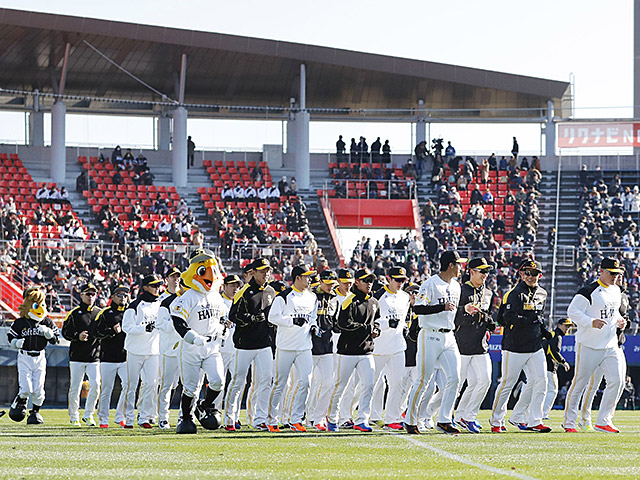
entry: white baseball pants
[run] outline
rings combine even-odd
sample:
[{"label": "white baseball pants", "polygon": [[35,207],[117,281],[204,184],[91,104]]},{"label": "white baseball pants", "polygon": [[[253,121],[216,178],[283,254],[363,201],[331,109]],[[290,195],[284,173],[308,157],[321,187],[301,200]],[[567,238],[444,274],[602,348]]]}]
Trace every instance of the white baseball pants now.
[{"label": "white baseball pants", "polygon": [[404,413],[407,409],[408,399],[412,386],[415,381],[417,374],[417,367],[405,367],[404,370],[401,385],[401,409]]},{"label": "white baseball pants", "polygon": [[112,393],[117,375],[120,379],[121,385],[121,390],[117,404],[115,416],[115,424],[125,420],[125,407],[126,389],[128,384],[126,362],[115,363],[111,362],[100,362],[101,387],[98,416],[100,426],[109,424],[109,417]]},{"label": "white baseball pants", "polygon": [[141,382],[140,394],[138,402],[138,420],[139,424],[148,422],[155,416],[154,405],[158,394],[157,390],[159,367],[159,355],[139,355],[128,352],[127,357],[127,377],[128,379],[126,391],[126,424],[132,426],[135,420],[135,397],[139,379]]},{"label": "white baseball pants", "polygon": [[192,345],[182,340],[179,349],[180,377],[182,382],[184,394],[195,399],[199,391],[201,374],[201,370],[206,374],[208,383],[208,388],[215,391],[221,391],[224,385],[224,369],[222,357],[213,341],[201,346]]},{"label": "white baseball pants", "polygon": [[342,355],[338,354],[338,368],[333,390],[330,398],[328,419],[332,423],[337,423],[344,399],[343,395],[351,377],[356,371],[360,379],[361,389],[357,418],[354,423],[357,425],[363,423],[367,426],[370,416],[371,401],[374,384],[375,370],[374,361],[371,355]]},{"label": "white baseball pants", "polygon": [[158,398],[158,415],[159,421],[169,421],[169,414],[172,392],[178,386],[179,378],[179,365],[177,355],[169,356],[161,353],[160,364],[159,397]]},{"label": "white baseball pants", "polygon": [[531,353],[522,353],[506,351],[502,351],[502,378],[495,396],[490,424],[494,426],[504,426],[504,421],[506,414],[508,401],[512,390],[523,370],[529,383],[530,381],[532,390],[528,418],[526,422],[529,427],[537,426],[542,423],[544,401],[547,387],[546,362],[544,351],[540,349]]},{"label": "white baseball pants", "polygon": [[317,355],[313,356],[313,366],[312,377],[307,404],[307,416],[309,420],[315,424],[323,421],[327,415],[331,391],[334,384],[333,365],[333,354],[326,354],[324,355]]},{"label": "white baseball pants", "polygon": [[466,378],[467,386],[462,395],[458,404],[455,417],[458,421],[462,419],[471,422],[476,420],[478,412],[491,384],[492,365],[489,353],[475,355],[461,355],[461,375],[460,386],[461,388]]},{"label": "white baseball pants", "polygon": [[46,357],[44,351],[41,351],[40,355],[33,357],[19,351],[17,360],[19,391],[20,398],[27,398],[31,395],[32,404],[42,406],[45,399],[45,389],[44,389],[46,373]]},{"label": "white baseball pants", "polygon": [[[576,358],[574,378],[567,395],[563,425],[566,428],[575,428],[578,417],[578,410],[581,398],[587,384],[599,366],[607,383],[602,398],[596,423],[603,426],[611,425],[617,404],[623,391],[626,363],[623,359],[624,355],[619,347],[603,349],[593,349],[578,343],[576,351]],[[590,404],[584,401],[583,408],[590,408]],[[588,397],[585,391],[585,399]]]},{"label": "white baseball pants", "polygon": [[[295,368],[295,377],[292,383],[291,412],[290,424],[300,423],[304,414],[304,404],[306,400],[311,378],[313,363],[313,359],[310,350],[293,351],[276,348],[275,371],[274,381],[269,398],[268,421],[268,425],[278,425],[279,420],[283,409],[280,401],[283,393],[287,385],[287,380],[292,369]],[[302,412],[295,406],[302,404]]]},{"label": "white baseball pants", "polygon": [[251,419],[251,424],[255,427],[267,421],[267,411],[273,368],[273,356],[270,346],[261,349],[253,350],[237,349],[234,364],[232,381],[225,402],[225,425],[234,425],[238,420],[242,390],[244,386],[249,366],[254,362],[252,387],[255,391],[251,402],[252,406],[247,405],[247,411],[255,407],[255,413]]},{"label": "white baseball pants", "polygon": [[[405,356],[404,352],[397,352],[396,354],[390,355],[373,355],[375,368],[374,392],[371,410],[371,415],[374,420],[384,420],[385,424],[399,423],[403,421],[402,414],[402,387],[401,387],[404,371]],[[382,408],[385,382],[385,378],[388,385],[388,391],[383,417]]]},{"label": "white baseball pants", "polygon": [[[226,382],[228,372],[232,377],[233,373],[232,370],[233,362],[235,358],[235,349],[232,351],[227,351],[225,350],[221,351],[221,357],[222,355],[224,374],[222,375]],[[222,406],[223,400],[226,395],[226,391],[224,395],[219,395],[216,399],[214,403],[214,407],[218,410],[222,411]]]},{"label": "white baseball pants", "polygon": [[419,414],[420,403],[423,399],[426,387],[432,378],[435,370],[439,366],[442,370],[446,379],[441,407],[439,411],[437,423],[451,423],[453,407],[457,394],[460,376],[460,356],[454,334],[450,332],[443,333],[429,328],[420,329],[418,338],[417,361],[418,377],[412,388],[409,397],[409,404],[406,417],[406,424],[417,425]]},{"label": "white baseball pants", "polygon": [[548,418],[551,410],[553,408],[558,391],[558,381],[557,374],[553,372],[547,371],[547,390],[544,403],[543,410],[543,414],[544,418]]},{"label": "white baseball pants", "polygon": [[71,422],[79,420],[79,414],[80,394],[85,373],[89,381],[89,390],[85,405],[85,409],[83,418],[89,418],[95,411],[100,389],[101,378],[100,377],[100,362],[94,362],[88,363],[84,362],[69,361],[70,373],[69,400],[69,414]]}]

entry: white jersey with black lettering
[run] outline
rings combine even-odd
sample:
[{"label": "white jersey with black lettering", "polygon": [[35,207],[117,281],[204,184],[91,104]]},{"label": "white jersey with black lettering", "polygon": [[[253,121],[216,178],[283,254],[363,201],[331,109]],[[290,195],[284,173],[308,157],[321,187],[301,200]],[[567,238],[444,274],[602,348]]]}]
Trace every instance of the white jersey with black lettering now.
[{"label": "white jersey with black lettering", "polygon": [[456,306],[452,311],[444,311],[437,313],[425,315],[418,315],[419,324],[421,328],[442,329],[454,330],[455,326],[455,317],[461,294],[461,289],[460,285],[456,279],[452,279],[449,283],[443,280],[439,274],[435,274],[425,281],[421,286],[417,295],[416,301],[415,305],[443,305],[448,302],[452,303]]},{"label": "white jersey with black lettering", "polygon": [[[312,343],[310,329],[312,325],[317,326],[317,307],[316,296],[308,290],[299,291],[294,287],[290,287],[277,295],[270,309],[268,318],[269,322],[277,326],[276,339],[276,347],[283,350],[299,351],[312,349]],[[300,319],[304,322],[301,326],[294,323],[294,319]]]},{"label": "white jersey with black lettering", "polygon": [[374,339],[374,355],[392,355],[406,350],[406,342],[404,336],[404,329],[406,326],[406,319],[410,305],[410,295],[401,290],[395,293],[392,292],[386,287],[374,296],[378,301],[380,309],[380,317],[378,321],[380,325],[380,335]]},{"label": "white jersey with black lettering", "polygon": [[200,335],[210,338],[212,342],[216,344],[218,349],[222,339],[223,325],[222,321],[225,313],[225,306],[221,296],[218,292],[212,291],[204,294],[192,289],[190,289],[174,301],[171,305],[171,314],[183,318],[186,322],[189,328]]}]

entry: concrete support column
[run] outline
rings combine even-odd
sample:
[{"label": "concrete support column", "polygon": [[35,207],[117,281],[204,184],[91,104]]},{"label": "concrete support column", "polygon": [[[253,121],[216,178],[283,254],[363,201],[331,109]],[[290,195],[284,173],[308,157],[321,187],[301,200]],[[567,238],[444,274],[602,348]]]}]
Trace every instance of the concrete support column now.
[{"label": "concrete support column", "polygon": [[554,165],[557,159],[556,154],[556,125],[554,119],[554,101],[549,100],[547,104],[547,118],[545,122],[545,150],[546,158],[553,163],[548,164],[550,165]]},{"label": "concrete support column", "polygon": [[51,107],[51,146],[50,150],[51,154],[51,177],[53,181],[59,184],[64,183],[66,178],[66,139],[65,135],[66,107],[62,101],[58,101]]},{"label": "concrete support column", "polygon": [[163,113],[158,118],[158,127],[157,131],[158,141],[158,150],[165,151],[169,151],[171,142],[171,119],[168,115]]},{"label": "concrete support column", "polygon": [[44,146],[44,112],[40,110],[33,110],[29,116],[29,146],[42,147]]},{"label": "concrete support column", "polygon": [[296,174],[296,182],[299,188],[305,190],[310,188],[310,164],[309,141],[309,129],[310,115],[307,111],[303,111],[296,114],[296,166],[295,170]]},{"label": "concrete support column", "polygon": [[[416,137],[415,141],[416,145],[423,141],[427,141],[427,145],[428,144],[426,132],[426,112],[424,108],[424,101],[419,99],[418,104],[418,115],[416,121]],[[412,148],[416,146],[413,144]]]},{"label": "concrete support column", "polygon": [[286,150],[287,156],[295,156],[296,152],[297,134],[297,125],[296,121],[297,117],[297,114],[291,113],[287,121]]},{"label": "concrete support column", "polygon": [[187,185],[187,109],[181,106],[173,110],[173,142],[172,146],[173,180],[176,187],[183,187]]}]

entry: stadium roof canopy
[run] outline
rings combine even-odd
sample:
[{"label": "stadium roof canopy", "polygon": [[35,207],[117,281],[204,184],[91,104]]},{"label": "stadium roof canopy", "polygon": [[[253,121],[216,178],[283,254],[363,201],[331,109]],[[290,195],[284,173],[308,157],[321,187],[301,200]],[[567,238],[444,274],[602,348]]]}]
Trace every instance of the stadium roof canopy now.
[{"label": "stadium roof canopy", "polygon": [[[272,40],[61,15],[6,9],[0,9],[0,89],[0,108],[30,109],[31,96],[23,93],[38,90],[46,96],[41,101],[48,107],[58,92],[66,46],[70,45],[64,93],[68,111],[156,114],[178,97],[182,53],[187,55],[185,99],[190,116],[285,116],[291,99],[298,97],[300,64],[306,64],[306,99],[313,118],[411,117],[421,98],[433,116],[462,116],[471,118],[522,117],[540,117],[550,99],[559,109],[567,98],[569,83],[431,62]],[[114,65],[118,65],[156,90],[151,90]],[[273,109],[235,109],[227,106],[278,107]],[[438,109],[465,109],[458,112],[433,112]]]}]

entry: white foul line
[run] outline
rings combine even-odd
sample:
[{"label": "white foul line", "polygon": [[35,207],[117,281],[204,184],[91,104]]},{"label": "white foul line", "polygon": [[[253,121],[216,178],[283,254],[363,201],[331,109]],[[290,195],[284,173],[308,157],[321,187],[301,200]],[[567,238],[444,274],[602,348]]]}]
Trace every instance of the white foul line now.
[{"label": "white foul line", "polygon": [[537,480],[533,477],[512,471],[490,466],[465,459],[464,457],[446,451],[418,440],[418,439],[408,435],[396,435],[418,446],[425,448],[451,460],[461,463],[500,475],[514,477],[523,480]]}]

